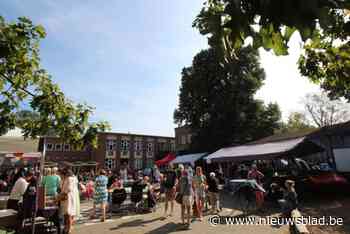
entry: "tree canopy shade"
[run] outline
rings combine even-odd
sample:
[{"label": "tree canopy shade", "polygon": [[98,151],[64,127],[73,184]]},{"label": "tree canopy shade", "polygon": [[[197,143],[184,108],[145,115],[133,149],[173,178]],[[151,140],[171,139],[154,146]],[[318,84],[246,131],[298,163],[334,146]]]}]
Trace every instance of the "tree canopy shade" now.
[{"label": "tree canopy shade", "polygon": [[[53,131],[67,142],[78,147],[82,147],[85,144],[97,145],[97,132],[106,130],[109,127],[107,122],[89,123],[89,116],[92,112],[93,108],[89,106],[81,104],[75,104],[64,96],[63,92],[59,89],[58,85],[53,83],[49,74],[40,66],[39,47],[39,43],[41,39],[45,38],[46,33],[43,27],[34,25],[28,18],[19,18],[17,22],[8,23],[0,15],[0,126],[0,134],[3,134],[17,125],[21,126],[25,137],[35,137],[48,134],[46,133]],[[16,113],[28,105],[37,114],[35,118],[27,118],[28,115],[20,115]]]},{"label": "tree canopy shade", "polygon": [[270,104],[265,106],[263,102],[254,99],[254,94],[262,85],[265,78],[265,74],[258,61],[258,52],[251,47],[245,47],[236,52],[239,60],[232,61],[232,63],[222,66],[219,54],[216,49],[212,48],[202,51],[194,57],[191,67],[184,68],[182,72],[182,76],[178,109],[174,110],[174,123],[188,125],[192,131],[192,151],[204,151],[211,152],[221,147],[235,144],[239,144],[273,134],[275,129],[279,127],[279,122],[281,113],[277,104]]},{"label": "tree canopy shade", "polygon": [[300,59],[300,70],[303,75],[307,76],[313,81],[319,83],[324,90],[328,91],[331,97],[345,97],[350,101],[350,45],[349,41],[350,31],[349,13],[345,10],[350,8],[350,1],[345,0],[233,0],[206,0],[205,5],[195,20],[194,25],[203,34],[209,36],[209,44],[213,47],[220,47],[223,52],[222,57],[224,62],[228,62],[233,59],[237,59],[236,50],[242,47],[249,37],[254,48],[262,47],[266,50],[273,50],[276,55],[288,55],[288,42],[295,31],[299,32],[304,43],[305,50]]}]

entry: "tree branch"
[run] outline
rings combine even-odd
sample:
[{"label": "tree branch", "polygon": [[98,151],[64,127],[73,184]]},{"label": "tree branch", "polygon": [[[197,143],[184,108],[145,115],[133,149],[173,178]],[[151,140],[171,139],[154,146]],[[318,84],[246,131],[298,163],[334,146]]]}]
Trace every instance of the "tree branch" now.
[{"label": "tree branch", "polygon": [[[10,83],[12,86],[16,86],[16,84],[9,78],[5,75],[4,74],[0,74],[1,75],[0,78],[1,78],[6,81]],[[33,97],[36,97],[36,95],[24,88],[20,87],[18,87],[19,89],[23,91],[29,95]]]}]

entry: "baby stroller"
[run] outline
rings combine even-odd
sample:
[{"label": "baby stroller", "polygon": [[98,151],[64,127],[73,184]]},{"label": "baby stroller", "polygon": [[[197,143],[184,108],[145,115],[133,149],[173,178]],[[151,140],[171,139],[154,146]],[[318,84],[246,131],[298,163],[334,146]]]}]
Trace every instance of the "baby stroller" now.
[{"label": "baby stroller", "polygon": [[112,193],[112,205],[111,210],[112,212],[116,212],[120,210],[121,206],[125,200],[126,200],[127,196],[126,192],[124,188],[120,188],[122,189],[115,189]]},{"label": "baby stroller", "polygon": [[255,203],[256,199],[255,194],[256,189],[249,184],[250,183],[245,183],[240,186],[237,189],[235,193],[235,196],[238,201],[238,204],[241,204],[240,208],[242,209],[243,213],[248,213],[249,210],[254,209],[256,204]]},{"label": "baby stroller", "polygon": [[156,206],[156,197],[155,193],[153,193],[152,189],[148,189],[146,194],[142,193],[147,186],[148,185],[141,182],[142,181],[138,181],[133,184],[131,192],[131,200],[135,205],[136,212],[152,212]]},{"label": "baby stroller", "polygon": [[143,201],[143,190],[146,186],[146,184],[144,184],[140,181],[142,180],[138,180],[133,183],[131,190],[131,194],[130,198],[131,202],[135,204],[135,211],[137,212],[144,211],[144,207],[145,205]]}]

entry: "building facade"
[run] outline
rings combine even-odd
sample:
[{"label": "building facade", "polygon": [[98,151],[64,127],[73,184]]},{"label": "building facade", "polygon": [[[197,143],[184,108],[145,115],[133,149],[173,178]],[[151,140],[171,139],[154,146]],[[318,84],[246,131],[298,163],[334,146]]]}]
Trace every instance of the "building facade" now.
[{"label": "building facade", "polygon": [[189,150],[190,149],[190,145],[192,141],[192,133],[190,128],[186,126],[183,126],[175,128],[175,136],[176,148],[176,152],[180,153],[180,154]]},{"label": "building facade", "polygon": [[[102,167],[109,169],[117,169],[124,163],[128,164],[131,169],[141,169],[153,166],[155,160],[160,159],[170,152],[175,152],[175,138],[170,137],[143,135],[124,133],[103,132],[98,134],[98,144],[97,148],[92,148],[86,147],[81,150],[77,150],[65,143],[61,139],[54,137],[46,137],[46,161],[61,162],[66,161],[70,162],[83,161],[95,161]],[[42,148],[44,141],[42,138],[39,143],[39,148]]]}]

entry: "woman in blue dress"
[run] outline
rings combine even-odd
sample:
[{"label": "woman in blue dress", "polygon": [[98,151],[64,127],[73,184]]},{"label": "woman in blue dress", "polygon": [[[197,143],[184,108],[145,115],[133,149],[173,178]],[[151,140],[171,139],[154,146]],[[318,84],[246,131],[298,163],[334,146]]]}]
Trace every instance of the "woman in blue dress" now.
[{"label": "woman in blue dress", "polygon": [[107,178],[105,170],[101,170],[99,174],[99,176],[97,176],[95,180],[94,195],[94,202],[93,209],[92,218],[94,218],[96,214],[96,206],[100,205],[102,214],[101,221],[104,222],[106,218],[106,206],[108,198],[108,189],[107,191],[108,178]]}]

